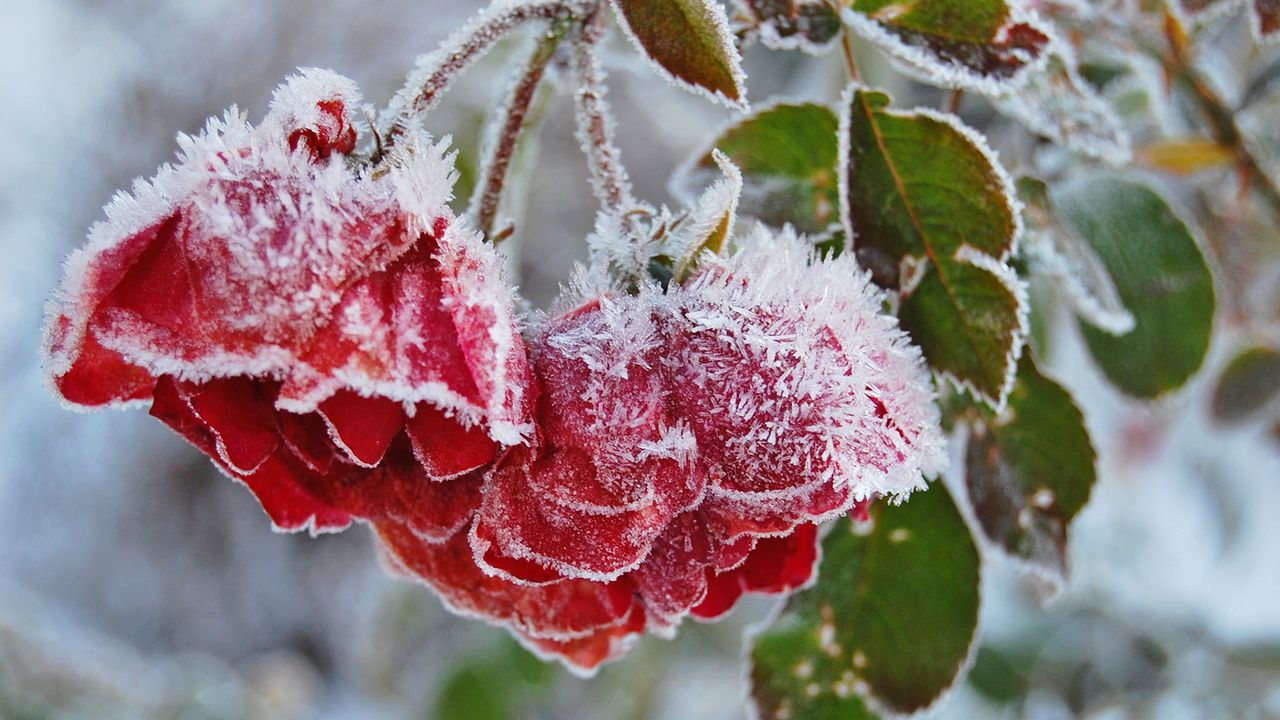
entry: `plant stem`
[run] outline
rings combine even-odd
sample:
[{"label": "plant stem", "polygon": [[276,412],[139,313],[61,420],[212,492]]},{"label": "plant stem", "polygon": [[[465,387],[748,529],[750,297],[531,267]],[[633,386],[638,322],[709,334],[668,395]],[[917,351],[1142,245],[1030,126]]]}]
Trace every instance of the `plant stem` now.
[{"label": "plant stem", "polygon": [[1180,34],[1181,28],[1173,20],[1165,25],[1170,51],[1161,58],[1168,75],[1184,84],[1190,91],[1209,123],[1211,134],[1215,142],[1232,150],[1238,166],[1252,187],[1269,205],[1273,214],[1280,219],[1280,189],[1273,178],[1267,173],[1247,146],[1245,138],[1236,121],[1234,113],[1197,69],[1189,56],[1188,42]]},{"label": "plant stem", "polygon": [[473,198],[469,214],[476,219],[478,228],[484,236],[496,244],[499,240],[493,231],[509,169],[515,155],[531,106],[547,70],[570,26],[569,21],[553,20],[549,29],[538,41],[519,80],[512,88],[504,104],[505,118],[486,145],[487,162],[483,163],[476,194]]},{"label": "plant stem", "polygon": [[535,20],[566,20],[592,12],[599,0],[534,0],[516,5],[497,3],[491,5],[465,26],[451,35],[437,50],[422,57],[405,85],[393,99],[385,114],[390,118],[382,135],[383,150],[372,160],[376,164],[418,118],[433,108],[456,79],[496,43],[518,27]]},{"label": "plant stem", "polygon": [[598,6],[581,24],[573,40],[574,49],[572,63],[575,80],[575,94],[577,135],[587,157],[594,192],[605,209],[623,216],[637,206],[627,172],[620,159],[620,152],[616,144],[612,117],[606,99],[605,74],[598,56],[598,46],[603,37],[605,15]]},{"label": "plant stem", "polygon": [[[851,37],[848,26],[841,20],[841,44],[847,72],[851,81],[860,81],[860,75]],[[837,17],[841,17],[843,9],[841,3],[836,0],[825,0],[828,7],[835,13]]]}]

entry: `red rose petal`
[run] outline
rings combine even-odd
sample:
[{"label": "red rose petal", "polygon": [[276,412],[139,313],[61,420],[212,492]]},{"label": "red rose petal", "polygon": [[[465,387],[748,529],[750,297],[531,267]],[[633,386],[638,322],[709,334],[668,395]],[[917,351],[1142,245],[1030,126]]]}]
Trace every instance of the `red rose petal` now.
[{"label": "red rose petal", "polygon": [[154,228],[154,237],[143,252],[136,257],[99,308],[100,313],[104,308],[127,310],[132,320],[136,318],[174,333],[188,332],[199,326],[195,313],[194,295],[181,246],[177,240],[184,224],[181,214],[176,214]]},{"label": "red rose petal", "polygon": [[283,411],[278,411],[277,419],[281,435],[289,449],[314,472],[323,474],[329,471],[337,457],[337,452],[330,439],[328,427],[318,413],[308,413],[300,414]]},{"label": "red rose petal", "polygon": [[84,341],[77,358],[69,370],[53,379],[57,389],[68,402],[85,406],[96,406],[149,399],[156,380],[147,370],[130,363],[119,354],[102,346],[91,333]]},{"label": "red rose petal", "polygon": [[457,420],[446,416],[443,412],[426,403],[418,403],[414,417],[408,420],[405,427],[413,446],[414,453],[429,477],[436,479],[448,479],[473,471],[493,461],[500,447],[479,426],[465,427]]},{"label": "red rose petal", "polygon": [[810,581],[816,571],[819,545],[816,525],[805,524],[797,527],[790,536],[771,538],[761,538],[742,566],[725,572],[707,571],[707,592],[701,603],[691,609],[691,614],[703,620],[716,619],[729,612],[744,593],[778,594],[796,590]]},{"label": "red rose petal", "polygon": [[[638,565],[671,518],[684,507],[665,508],[662,495],[657,493],[654,501],[634,511],[600,514],[546,499],[528,491],[531,485],[546,487],[561,484],[571,487],[591,485],[589,478],[600,470],[588,453],[570,448],[546,453],[530,462],[528,450],[517,448],[508,453],[491,476],[479,518],[484,537],[492,537],[497,555],[533,561],[566,577],[578,577],[602,580],[615,578]],[[635,463],[635,472],[662,475],[667,469],[660,463]],[[489,558],[488,548],[480,548]]]},{"label": "red rose petal", "polygon": [[265,388],[258,382],[243,377],[219,378],[185,388],[192,409],[216,436],[218,457],[239,474],[251,473],[275,452],[280,440],[276,422],[276,414],[267,395],[274,395],[274,388]]},{"label": "red rose petal", "polygon": [[377,472],[384,477],[385,488],[396,500],[394,506],[388,505],[387,516],[405,523],[420,539],[430,542],[442,542],[457,534],[470,523],[481,502],[483,472],[477,472],[448,480],[440,481],[427,477],[413,455],[394,446]]},{"label": "red rose petal", "polygon": [[484,574],[475,563],[465,531],[442,543],[423,543],[404,523],[382,522],[374,525],[379,538],[403,570],[434,588],[450,607],[463,614],[479,616],[505,625],[525,635],[563,640],[589,636],[605,628],[619,625],[627,619],[632,605],[632,585],[626,580],[609,584],[570,579],[542,587],[520,585]]},{"label": "red rose petal", "polygon": [[367,467],[374,467],[381,461],[392,442],[405,424],[405,415],[401,403],[382,397],[365,397],[346,389],[338,391],[320,404],[318,410],[331,431],[331,437],[338,446],[352,461]]},{"label": "red rose petal", "polygon": [[308,470],[283,449],[270,456],[255,472],[239,477],[257,498],[263,509],[278,529],[294,532],[309,528],[314,532],[332,532],[346,529],[352,522],[351,514],[320,501],[304,487],[302,479]]},{"label": "red rose petal", "polygon": [[818,540],[817,525],[805,524],[797,527],[793,533],[785,537],[760,539],[753,551],[739,570],[745,589],[754,592],[775,594],[799,588],[812,579],[818,555]]},{"label": "red rose petal", "polygon": [[552,656],[562,660],[572,669],[581,674],[590,675],[603,663],[618,658],[627,652],[646,626],[646,617],[642,607],[637,603],[631,609],[626,619],[621,624],[604,628],[585,637],[562,641],[526,636],[521,636],[537,653]]},{"label": "red rose petal", "polygon": [[712,550],[709,546],[710,540],[697,513],[688,512],[675,519],[658,539],[644,562],[633,574],[637,589],[644,599],[646,608],[668,623],[675,621],[705,597],[707,590],[705,572]]},{"label": "red rose petal", "polygon": [[310,528],[317,532],[340,530],[351,524],[351,515],[319,500],[300,482],[299,473],[302,468],[293,467],[288,453],[282,448],[264,461],[252,474],[241,474],[219,462],[214,433],[192,408],[189,393],[169,377],[163,377],[156,383],[151,413],[211,457],[229,475],[243,482],[251,490],[274,525],[282,530],[295,531]]},{"label": "red rose petal", "polygon": [[690,609],[690,613],[693,617],[703,620],[714,620],[722,617],[732,610],[736,603],[745,592],[740,575],[735,571],[717,573],[709,568],[706,572],[707,590],[702,602]]}]

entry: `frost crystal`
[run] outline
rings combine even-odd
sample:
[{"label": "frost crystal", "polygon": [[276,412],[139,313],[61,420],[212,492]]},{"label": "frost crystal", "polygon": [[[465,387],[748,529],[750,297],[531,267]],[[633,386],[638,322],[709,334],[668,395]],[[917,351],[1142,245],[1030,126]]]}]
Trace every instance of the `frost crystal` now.
[{"label": "frost crystal", "polygon": [[222,470],[251,487],[276,525],[283,529],[339,529],[355,517],[414,514],[398,499],[391,501],[389,468],[403,466],[423,480],[457,477],[488,463],[502,446],[524,442],[531,433],[528,360],[513,314],[513,298],[492,249],[454,219],[447,207],[455,174],[444,143],[408,135],[383,167],[354,170],[345,157],[357,144],[350,111],[360,101],[352,82],[326,71],[306,70],[279,89],[267,117],[255,128],[233,110],[198,137],[180,137],[179,161],[113,201],[84,248],[73,255],[47,323],[46,367],[56,391],[71,404],[90,407],[151,402],[153,413],[210,455]]}]

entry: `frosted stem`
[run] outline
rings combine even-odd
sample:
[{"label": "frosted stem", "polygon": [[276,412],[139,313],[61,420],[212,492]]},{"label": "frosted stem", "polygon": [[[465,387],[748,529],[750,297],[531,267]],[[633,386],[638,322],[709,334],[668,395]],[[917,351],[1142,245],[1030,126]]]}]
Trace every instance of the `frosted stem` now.
[{"label": "frosted stem", "polygon": [[605,209],[622,215],[638,206],[633,194],[629,177],[620,159],[620,152],[615,141],[615,125],[606,100],[605,73],[599,59],[598,48],[605,29],[603,11],[597,9],[584,21],[574,39],[573,68],[574,73],[577,135],[587,157],[594,193]]},{"label": "frosted stem", "polygon": [[437,105],[442,95],[462,73],[511,31],[533,20],[565,20],[590,13],[599,3],[595,0],[534,0],[513,3],[509,0],[501,0],[492,4],[466,25],[450,35],[440,48],[419,58],[416,68],[410,75],[404,87],[396,94],[386,112],[389,122],[383,134],[384,149],[391,147],[410,125]]},{"label": "frosted stem", "polygon": [[500,240],[494,233],[494,227],[509,169],[512,162],[533,101],[545,75],[547,69],[569,28],[568,22],[553,21],[551,27],[538,41],[519,79],[512,87],[503,105],[504,117],[501,123],[495,124],[492,136],[486,143],[485,155],[488,159],[483,165],[469,213],[477,222],[478,228],[485,237],[496,243]]}]

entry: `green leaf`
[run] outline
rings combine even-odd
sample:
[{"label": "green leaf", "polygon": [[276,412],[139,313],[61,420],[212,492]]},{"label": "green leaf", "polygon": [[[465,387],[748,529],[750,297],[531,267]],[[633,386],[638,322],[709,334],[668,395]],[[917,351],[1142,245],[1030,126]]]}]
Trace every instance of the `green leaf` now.
[{"label": "green leaf", "polygon": [[[1095,326],[1117,336],[1133,330],[1136,321],[1120,300],[1115,284],[1102,262],[1087,243],[1068,227],[1059,223],[1045,183],[1033,177],[1023,176],[1017,180],[1018,197],[1022,201],[1025,226],[1021,246],[1021,254],[1035,271],[1051,277],[1077,313]],[[1033,322],[1033,333],[1037,330]]]},{"label": "green leaf", "polygon": [[839,204],[836,174],[838,118],[830,108],[814,103],[769,105],[729,126],[707,147],[695,153],[673,180],[673,185],[679,193],[690,196],[716,172],[715,150],[722,152],[741,168],[744,185],[741,211],[777,228],[790,222],[799,232],[820,233],[836,222]]},{"label": "green leaf", "polygon": [[981,530],[992,542],[1060,586],[1066,576],[1066,545],[1069,524],[1087,502],[1096,479],[1095,454],[1082,414],[1067,391],[1055,382],[1041,375],[1028,352],[1019,363],[1018,375],[1005,412],[998,415],[988,412],[974,423],[965,456],[965,479],[972,505]]},{"label": "green leaf", "polygon": [[1280,395],[1280,351],[1266,347],[1252,347],[1236,355],[1223,371],[1214,390],[1212,401],[1212,410],[1214,418],[1222,422],[1238,422],[1246,420],[1260,412]]},{"label": "green leaf", "polygon": [[946,87],[965,87],[989,94],[998,94],[1013,87],[1022,70],[1035,64],[1051,44],[1049,30],[1021,12],[1015,12],[1009,3],[1004,0],[854,0],[844,16],[846,23],[858,33],[880,47],[922,81]]},{"label": "green leaf", "polygon": [[447,676],[435,701],[433,717],[443,720],[502,720],[525,716],[534,702],[547,691],[557,676],[556,666],[540,661],[505,634],[496,646],[488,649],[458,666]]},{"label": "green leaf", "polygon": [[1116,387],[1135,397],[1151,399],[1182,386],[1201,366],[1210,342],[1215,304],[1212,275],[1189,229],[1158,193],[1140,183],[1107,175],[1092,175],[1055,189],[1051,194],[1060,219],[1086,241],[1109,271],[1123,305],[1135,318],[1134,330],[1117,337],[1083,322],[1080,326],[1095,362]]},{"label": "green leaf", "polygon": [[935,481],[928,490],[914,494],[898,507],[882,501],[872,506],[870,524],[857,524],[846,518],[836,523],[825,540],[818,584],[790,598],[777,620],[753,641],[750,674],[753,698],[761,717],[772,718],[787,714],[793,718],[870,718],[868,707],[898,713],[912,713],[930,706],[957,680],[972,654],[979,613],[980,557],[974,540],[945,486]]},{"label": "green leaf", "polygon": [[745,75],[741,68],[741,58],[734,44],[724,9],[714,0],[613,0],[622,29],[659,71],[681,85],[720,100],[733,107],[745,107]]},{"label": "green leaf", "polygon": [[1013,185],[979,135],[953,116],[927,111],[902,112],[889,109],[888,95],[855,85],[845,95],[840,131],[842,218],[860,263],[870,270],[878,285],[901,293],[900,320],[934,370],[954,379],[994,405],[1001,405],[1013,379],[1015,364],[1026,335],[1026,302],[1021,284],[1005,262],[1021,226],[1014,209]]},{"label": "green leaf", "polygon": [[1030,684],[1028,676],[1029,664],[1035,658],[1014,657],[1010,654],[984,645],[977,652],[974,664],[968,678],[970,685],[987,698],[1001,704],[1007,704],[1026,696]]},{"label": "green leaf", "polygon": [[515,717],[516,701],[503,677],[495,675],[486,663],[476,663],[462,666],[451,673],[445,683],[436,702],[433,716],[439,720],[506,720]]}]

